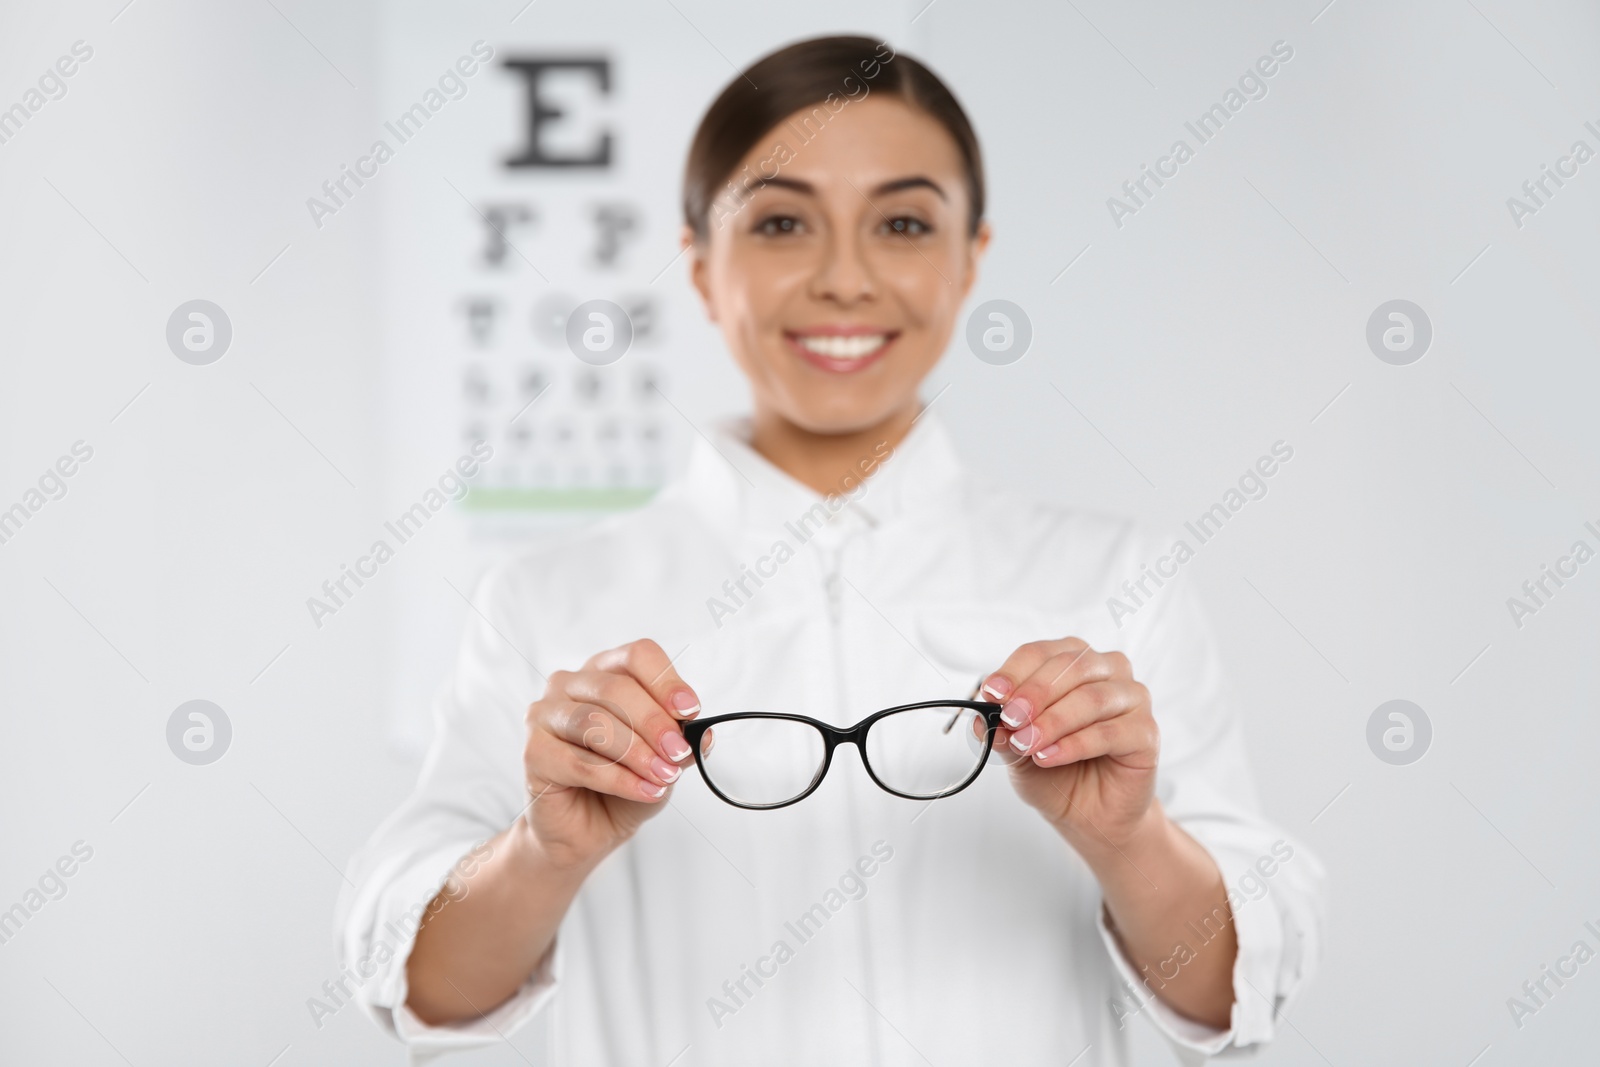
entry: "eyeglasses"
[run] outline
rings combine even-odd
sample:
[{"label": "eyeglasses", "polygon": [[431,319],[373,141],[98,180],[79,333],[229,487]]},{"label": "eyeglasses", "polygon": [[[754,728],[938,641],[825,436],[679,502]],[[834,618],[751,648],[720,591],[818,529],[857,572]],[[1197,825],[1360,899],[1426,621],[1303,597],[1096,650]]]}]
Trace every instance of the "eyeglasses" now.
[{"label": "eyeglasses", "polygon": [[[846,730],[801,715],[763,712],[732,713],[680,724],[704,781],[720,799],[745,809],[775,809],[796,803],[815,791],[827,773],[834,750],[842,744],[855,744],[870,778],[885,791],[906,799],[931,800],[955,794],[970,785],[984,768],[998,727],[1001,704],[964,699],[915,703],[879,710]],[[981,735],[973,724],[980,718],[983,724]]]}]

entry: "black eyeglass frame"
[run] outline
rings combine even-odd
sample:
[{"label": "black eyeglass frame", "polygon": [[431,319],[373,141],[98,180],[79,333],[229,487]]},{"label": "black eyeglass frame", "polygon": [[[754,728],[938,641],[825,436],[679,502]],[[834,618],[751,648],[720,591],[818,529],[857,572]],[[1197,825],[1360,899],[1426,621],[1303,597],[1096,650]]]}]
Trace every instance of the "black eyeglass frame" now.
[{"label": "black eyeglass frame", "polygon": [[[958,793],[972,784],[986,766],[1000,722],[1001,704],[968,700],[933,700],[886,708],[872,714],[851,727],[842,729],[804,715],[774,712],[738,712],[683,722],[681,726],[703,780],[716,796],[733,806],[750,810],[773,810],[797,803],[815,792],[828,772],[834,750],[842,744],[855,744],[863,765],[874,783],[890,794],[909,800],[935,800]],[[718,788],[703,764],[701,742],[707,730],[720,723],[748,719],[775,719],[803,723],[817,730],[824,739],[824,758],[811,783],[797,796],[777,803],[755,804],[734,800]],[[972,709],[983,716],[986,724],[982,754],[970,775],[957,785],[935,794],[908,794],[890,787],[879,778],[872,767],[865,743],[868,732],[876,722],[891,715],[924,708]]]}]

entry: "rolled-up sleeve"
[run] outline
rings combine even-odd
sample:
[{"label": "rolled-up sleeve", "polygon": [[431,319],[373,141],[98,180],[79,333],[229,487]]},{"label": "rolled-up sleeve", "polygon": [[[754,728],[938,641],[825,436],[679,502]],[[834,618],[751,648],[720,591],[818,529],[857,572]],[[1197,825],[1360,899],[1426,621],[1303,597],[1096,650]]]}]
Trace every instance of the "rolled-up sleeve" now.
[{"label": "rolled-up sleeve", "polygon": [[1261,815],[1243,737],[1241,720],[1226,682],[1208,618],[1193,589],[1191,576],[1184,575],[1162,590],[1144,608],[1129,633],[1127,650],[1136,677],[1149,688],[1163,743],[1156,792],[1168,816],[1207,850],[1221,871],[1239,949],[1232,974],[1234,1001],[1228,1030],[1219,1030],[1183,1017],[1160,1000],[1123,951],[1101,908],[1098,926],[1117,973],[1139,1014],[1147,1015],[1182,1062],[1193,1065],[1213,1056],[1227,1058],[1271,1040],[1289,1007],[1308,982],[1318,961],[1326,908],[1324,868],[1312,851]]},{"label": "rolled-up sleeve", "polygon": [[406,963],[425,912],[442,891],[471,890],[460,880],[484,857],[489,841],[513,822],[526,800],[522,764],[525,710],[543,691],[544,683],[518,621],[515,605],[523,601],[508,568],[493,569],[481,582],[467,614],[453,674],[434,704],[435,734],[414,790],[353,859],[336,917],[336,942],[350,993],[383,1028],[409,1045],[412,1063],[423,1063],[444,1052],[496,1042],[527,1022],[555,995],[562,955],[559,938],[514,996],[471,1022],[446,1026],[428,1026],[407,1007]]}]

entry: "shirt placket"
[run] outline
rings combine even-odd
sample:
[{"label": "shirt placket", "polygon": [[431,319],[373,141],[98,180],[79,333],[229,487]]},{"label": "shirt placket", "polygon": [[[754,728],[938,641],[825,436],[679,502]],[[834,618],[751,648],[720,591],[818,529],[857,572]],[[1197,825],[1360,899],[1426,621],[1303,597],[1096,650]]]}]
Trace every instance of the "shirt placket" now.
[{"label": "shirt placket", "polygon": [[[858,512],[847,508],[814,536],[821,573],[821,588],[828,628],[827,641],[834,706],[831,720],[838,726],[848,726],[872,710],[852,705],[852,694],[863,687],[851,685],[851,664],[871,662],[871,655],[851,655],[846,631],[857,629],[847,622],[856,612],[846,607],[853,599],[848,596],[845,562],[852,545],[858,550],[871,532],[871,524]],[[865,1036],[866,1064],[882,1064],[881,1048],[876,1016],[871,1006],[877,999],[876,960],[870,935],[870,912],[864,897],[851,912],[860,934],[851,940],[863,985],[860,1024]],[[863,841],[861,791],[877,787],[855,772],[841,776],[847,829],[851,840]]]}]

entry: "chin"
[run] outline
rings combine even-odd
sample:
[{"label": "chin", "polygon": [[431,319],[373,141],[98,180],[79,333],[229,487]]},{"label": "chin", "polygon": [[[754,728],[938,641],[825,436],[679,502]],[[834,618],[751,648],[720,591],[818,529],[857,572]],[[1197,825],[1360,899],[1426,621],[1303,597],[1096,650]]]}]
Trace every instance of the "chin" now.
[{"label": "chin", "polygon": [[823,401],[801,404],[790,403],[781,409],[788,420],[807,432],[820,435],[843,435],[867,432],[887,421],[905,406],[908,401],[904,399],[897,402],[862,403],[860,397],[850,397],[846,403],[830,403]]}]

